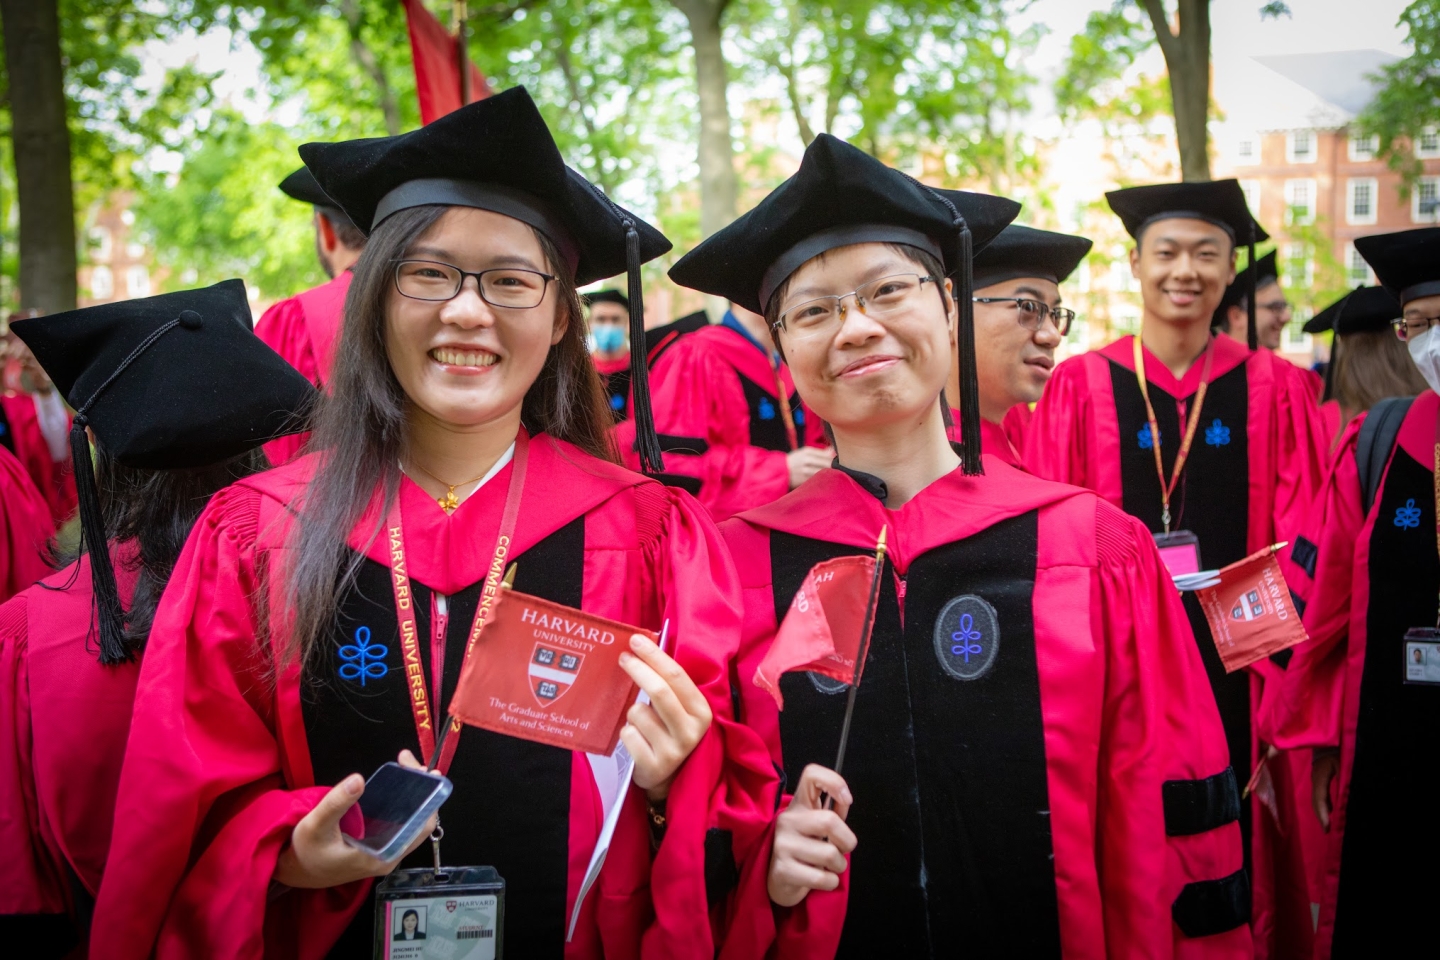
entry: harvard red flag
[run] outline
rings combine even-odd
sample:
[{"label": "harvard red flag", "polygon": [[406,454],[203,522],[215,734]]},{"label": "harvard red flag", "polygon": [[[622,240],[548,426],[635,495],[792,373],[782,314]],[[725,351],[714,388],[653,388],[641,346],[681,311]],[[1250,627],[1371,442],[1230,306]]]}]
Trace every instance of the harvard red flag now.
[{"label": "harvard red flag", "polygon": [[815,672],[847,684],[858,684],[863,668],[862,650],[868,646],[874,616],[867,616],[877,562],[873,555],[841,557],[819,563],[807,574],[752,681],[770,693],[782,710],[784,705],[778,682],[782,674],[794,671]]},{"label": "harvard red flag", "polygon": [[[414,65],[422,123],[426,124],[457,109],[462,105],[459,41],[427,10],[421,0],[403,0],[406,12],[409,37]],[[466,59],[466,68],[469,74],[468,103],[487,98],[492,92],[482,73]]]},{"label": "harvard red flag", "polygon": [[1227,672],[1233,672],[1308,639],[1275,555],[1286,544],[1280,543],[1265,548],[1218,571],[1219,584],[1195,590],[1203,612],[1210,625],[1217,651]]}]

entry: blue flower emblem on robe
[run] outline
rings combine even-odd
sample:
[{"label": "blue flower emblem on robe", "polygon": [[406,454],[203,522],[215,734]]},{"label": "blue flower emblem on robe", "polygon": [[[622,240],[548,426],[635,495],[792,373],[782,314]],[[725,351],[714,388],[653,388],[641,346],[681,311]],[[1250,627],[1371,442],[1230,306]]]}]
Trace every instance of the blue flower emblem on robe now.
[{"label": "blue flower emblem on robe", "polygon": [[1227,445],[1231,442],[1231,429],[1225,426],[1219,418],[1213,420],[1211,425],[1205,430],[1205,444],[1216,447]]},{"label": "blue flower emblem on robe", "polygon": [[1397,508],[1393,524],[1397,527],[1403,529],[1418,528],[1420,523],[1421,509],[1415,506],[1414,498],[1409,498],[1404,506]]}]

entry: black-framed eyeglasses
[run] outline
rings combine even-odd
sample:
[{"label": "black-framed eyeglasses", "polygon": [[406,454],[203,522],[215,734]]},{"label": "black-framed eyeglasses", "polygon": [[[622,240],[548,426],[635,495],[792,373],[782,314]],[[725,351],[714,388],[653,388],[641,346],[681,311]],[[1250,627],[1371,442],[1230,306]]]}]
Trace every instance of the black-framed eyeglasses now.
[{"label": "black-framed eyeglasses", "polygon": [[1419,336],[1432,327],[1440,324],[1440,317],[1427,318],[1397,319],[1391,321],[1397,336],[1402,341],[1407,341],[1412,338]]},{"label": "black-framed eyeglasses", "polygon": [[1280,299],[1257,304],[1257,308],[1277,315],[1290,312],[1293,306],[1285,299]]},{"label": "black-framed eyeglasses", "polygon": [[529,309],[537,306],[543,301],[549,282],[556,280],[555,276],[532,270],[519,268],[496,268],[475,272],[466,272],[453,265],[438,261],[413,259],[393,260],[396,289],[404,296],[417,300],[437,302],[451,300],[459,294],[467,277],[475,277],[481,300],[495,307],[513,309]]},{"label": "black-framed eyeglasses", "polygon": [[1028,298],[1006,297],[973,298],[973,302],[986,304],[995,303],[1012,303],[1016,306],[1021,326],[1033,332],[1038,332],[1047,319],[1052,319],[1058,331],[1062,337],[1067,335],[1073,322],[1077,315],[1073,309],[1062,307],[1051,307],[1046,303]]}]

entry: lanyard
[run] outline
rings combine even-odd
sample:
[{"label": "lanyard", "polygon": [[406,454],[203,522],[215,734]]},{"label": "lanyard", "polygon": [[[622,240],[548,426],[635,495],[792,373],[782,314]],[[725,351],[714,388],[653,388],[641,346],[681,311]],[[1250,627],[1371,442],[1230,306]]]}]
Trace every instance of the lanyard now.
[{"label": "lanyard", "polygon": [[1208,385],[1214,350],[1214,338],[1206,349],[1200,384],[1196,391],[1181,444],[1167,484],[1164,473],[1159,430],[1154,409],[1149,398],[1141,340],[1138,335],[1133,338],[1134,364],[1139,388],[1145,403],[1148,425],[1162,497],[1162,521],[1165,533],[1169,534],[1171,521],[1170,500],[1187,459],[1199,421],[1200,415]]},{"label": "lanyard", "polygon": [[[398,496],[387,517],[386,528],[390,546],[392,580],[405,672],[423,762],[444,774],[448,769],[458,743],[460,722],[453,719],[437,762],[433,763],[435,748],[434,720],[419,650],[419,639],[406,559],[399,501]],[[462,662],[462,672],[470,657],[479,634],[489,618],[499,591],[506,559],[511,547],[524,483],[528,449],[528,436],[523,427],[517,434],[512,462],[512,470],[492,562],[488,570]],[[443,634],[432,646],[432,659],[443,659]],[[443,663],[432,671],[437,682],[443,675]],[[436,683],[435,696],[437,705],[442,692]]]},{"label": "lanyard", "polygon": [[789,450],[793,452],[799,448],[796,426],[790,406],[789,395],[786,391],[781,372],[781,364],[777,354],[772,359],[772,365],[775,377],[777,395],[789,446]]}]

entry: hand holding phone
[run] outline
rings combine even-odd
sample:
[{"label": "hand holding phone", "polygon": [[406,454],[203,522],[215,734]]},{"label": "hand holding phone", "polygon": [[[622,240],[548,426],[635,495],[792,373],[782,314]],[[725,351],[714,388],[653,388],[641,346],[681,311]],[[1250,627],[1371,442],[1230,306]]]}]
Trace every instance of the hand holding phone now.
[{"label": "hand holding phone", "polygon": [[[433,827],[433,809],[422,818],[412,840],[402,846],[397,854],[388,858],[378,857],[368,850],[354,845],[341,829],[341,819],[354,819],[352,809],[368,790],[367,785],[359,774],[353,774],[337,784],[293,829],[290,843],[281,853],[273,876],[276,881],[291,887],[306,889],[328,888],[367,878],[386,875],[394,870],[401,858],[420,845]],[[400,754],[400,764],[418,772],[422,767],[408,750]],[[399,765],[386,763],[381,770]],[[445,780],[446,795],[450,784]]]}]

